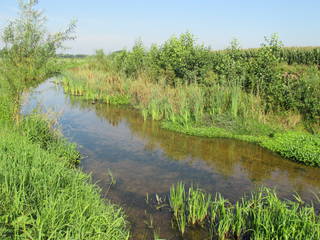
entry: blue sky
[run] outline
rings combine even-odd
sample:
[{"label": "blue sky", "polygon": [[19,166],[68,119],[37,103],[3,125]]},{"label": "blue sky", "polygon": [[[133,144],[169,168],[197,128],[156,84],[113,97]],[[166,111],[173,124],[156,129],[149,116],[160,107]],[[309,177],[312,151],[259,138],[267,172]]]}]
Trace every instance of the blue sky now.
[{"label": "blue sky", "polygon": [[[264,41],[264,36],[268,36],[274,33],[278,33],[285,46],[311,46],[320,45],[320,0],[314,0],[227,0],[223,1],[207,0],[164,0],[158,1],[152,0],[40,0],[37,8],[43,9],[49,21],[48,26],[51,31],[61,30],[74,18],[78,20],[77,27],[77,40],[67,44],[70,48],[67,52],[74,53],[93,53],[97,49],[103,49],[107,52],[125,48],[130,48],[139,37],[148,47],[152,43],[161,43],[173,35],[189,31],[195,35],[199,42],[217,49],[225,48],[233,38],[237,38],[244,48],[259,46]],[[0,28],[4,26],[7,20],[14,17],[17,12],[17,4],[15,0],[1,0],[0,7]]]}]

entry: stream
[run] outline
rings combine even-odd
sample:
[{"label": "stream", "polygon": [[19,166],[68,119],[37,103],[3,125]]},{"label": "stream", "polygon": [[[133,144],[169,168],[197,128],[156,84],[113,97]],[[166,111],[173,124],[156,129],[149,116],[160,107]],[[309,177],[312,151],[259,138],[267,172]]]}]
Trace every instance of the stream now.
[{"label": "stream", "polygon": [[[161,129],[158,121],[144,120],[139,112],[126,106],[115,106],[98,103],[94,104],[83,100],[79,97],[71,97],[65,94],[62,87],[54,84],[51,79],[42,84],[27,96],[22,110],[24,114],[30,113],[36,106],[44,112],[54,112],[58,117],[58,123],[64,136],[76,144],[83,157],[79,167],[85,172],[91,174],[93,180],[102,190],[101,194],[112,202],[121,206],[126,213],[131,224],[132,239],[152,239],[155,232],[163,239],[181,239],[179,232],[172,226],[170,213],[167,208],[160,210],[155,209],[156,194],[164,201],[168,196],[170,186],[180,181],[198,186],[210,193],[220,192],[223,196],[233,202],[237,200],[244,195],[262,186],[275,188],[279,196],[284,199],[293,199],[293,194],[297,193],[306,201],[314,201],[314,193],[320,193],[320,168],[309,167],[286,160],[273,153],[254,144],[236,140],[226,139],[214,139],[189,136]],[[201,240],[206,238],[206,233],[196,227],[187,232],[183,239]],[[115,184],[111,185],[111,178],[115,178]]]}]

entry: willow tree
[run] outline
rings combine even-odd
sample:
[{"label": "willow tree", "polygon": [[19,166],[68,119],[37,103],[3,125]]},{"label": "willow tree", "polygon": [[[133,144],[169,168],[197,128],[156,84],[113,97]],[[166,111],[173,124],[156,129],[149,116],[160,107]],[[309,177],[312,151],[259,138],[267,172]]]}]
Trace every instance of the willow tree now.
[{"label": "willow tree", "polygon": [[1,41],[3,46],[2,53],[2,60],[1,73],[10,90],[19,95],[24,88],[35,84],[51,76],[59,70],[56,56],[57,50],[63,48],[63,44],[65,41],[75,39],[73,34],[75,27],[75,21],[72,21],[67,27],[65,31],[54,33],[49,33],[46,26],[47,20],[42,11],[35,9],[38,2],[37,0],[27,0],[29,1],[19,0],[19,13],[16,19],[9,22],[1,34]]}]

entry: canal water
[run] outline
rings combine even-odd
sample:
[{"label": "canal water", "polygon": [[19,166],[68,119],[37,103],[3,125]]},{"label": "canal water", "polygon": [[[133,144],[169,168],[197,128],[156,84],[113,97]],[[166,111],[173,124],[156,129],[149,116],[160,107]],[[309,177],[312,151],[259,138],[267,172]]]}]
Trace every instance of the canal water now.
[{"label": "canal water", "polygon": [[[155,232],[163,239],[182,239],[172,223],[169,210],[165,207],[159,210],[155,209],[156,195],[166,203],[170,186],[180,181],[198,186],[210,193],[220,192],[223,196],[233,202],[237,200],[244,195],[262,186],[275,188],[279,196],[284,199],[292,199],[292,194],[298,194],[306,201],[314,200],[314,193],[320,193],[320,169],[304,166],[284,159],[275,154],[256,145],[237,140],[225,139],[213,139],[189,136],[161,129],[158,121],[144,120],[139,112],[126,106],[122,107],[84,101],[79,97],[71,97],[65,94],[62,87],[54,84],[51,79],[42,84],[28,95],[22,110],[25,114],[30,113],[35,108],[56,115],[62,132],[70,141],[77,143],[82,156],[80,167],[83,171],[92,175],[93,182],[97,184],[102,190],[102,196],[119,205],[124,209],[131,224],[132,239],[153,239]],[[197,240],[206,238],[206,234],[200,229],[191,229],[185,234],[183,239]]]}]

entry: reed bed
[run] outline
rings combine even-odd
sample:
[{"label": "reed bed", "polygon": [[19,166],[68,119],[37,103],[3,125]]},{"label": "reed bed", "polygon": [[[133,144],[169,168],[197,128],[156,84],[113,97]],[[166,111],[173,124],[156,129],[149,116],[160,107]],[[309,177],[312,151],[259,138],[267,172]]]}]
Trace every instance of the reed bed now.
[{"label": "reed bed", "polygon": [[217,85],[210,88],[204,88],[196,84],[185,85],[185,84],[174,87],[168,85],[164,82],[154,83],[149,76],[142,73],[138,75],[136,79],[131,79],[127,77],[119,75],[119,76],[101,72],[97,70],[90,70],[90,66],[86,65],[66,73],[61,79],[65,91],[76,96],[82,96],[87,100],[100,101],[113,104],[131,104],[135,107],[140,110],[145,119],[149,117],[155,120],[168,120],[186,125],[193,123],[193,122],[202,123],[206,117],[213,121],[216,115],[227,115],[235,118],[239,117],[244,118],[252,118],[256,117],[265,118],[262,109],[259,109],[260,99],[244,92],[237,85],[232,88],[228,88]]}]

